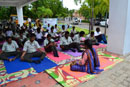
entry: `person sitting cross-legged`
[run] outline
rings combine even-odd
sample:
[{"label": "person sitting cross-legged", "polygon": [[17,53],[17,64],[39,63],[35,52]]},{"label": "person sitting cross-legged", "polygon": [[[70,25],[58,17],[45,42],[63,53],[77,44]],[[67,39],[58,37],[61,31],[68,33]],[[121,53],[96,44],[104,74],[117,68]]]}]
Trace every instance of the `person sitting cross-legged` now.
[{"label": "person sitting cross-legged", "polygon": [[[22,61],[33,63],[31,62],[37,63],[35,64],[41,63],[41,62],[44,58],[46,56],[45,52],[43,52],[37,41],[34,39],[36,38],[35,34],[31,34],[30,36],[30,40],[26,41],[24,45],[22,57],[21,55],[21,58]],[[41,57],[37,60],[33,60],[32,58],[35,57]],[[37,51],[38,50],[40,51]]]},{"label": "person sitting cross-legged", "polygon": [[[19,50],[19,47],[17,43],[15,43],[17,42],[11,39],[13,38],[9,37],[6,37],[6,43],[5,41],[2,47],[2,52],[0,54],[0,60],[5,60],[12,61],[19,57],[20,57],[21,53]],[[10,56],[14,56],[15,57],[10,59],[7,57],[12,57]]]},{"label": "person sitting cross-legged", "polygon": [[52,38],[50,34],[48,34],[47,37],[44,42],[44,47],[46,52],[48,53],[49,52],[53,52],[53,53],[55,57],[59,57],[56,47],[57,45],[53,39]]},{"label": "person sitting cross-legged", "polygon": [[85,43],[85,50],[82,55],[82,59],[80,60],[73,61],[70,65],[71,68],[69,68],[73,71],[85,72],[91,74],[97,74],[103,71],[103,69],[100,69],[100,61],[98,57],[98,55],[96,51],[92,46],[92,41],[88,39],[87,41],[86,39],[84,45]]},{"label": "person sitting cross-legged", "polygon": [[[67,31],[65,32],[65,36],[64,37],[61,37],[61,39],[60,39],[60,46],[63,51],[70,50],[74,52],[76,52],[76,50],[75,49],[77,49],[78,51],[80,51],[79,47],[77,45],[75,45],[75,43],[74,44],[70,36],[69,36],[69,32]],[[74,48],[76,48],[74,49]]]},{"label": "person sitting cross-legged", "polygon": [[60,37],[59,37],[57,33],[54,32],[54,27],[52,25],[51,30],[49,33],[54,40],[57,41],[58,41]]}]

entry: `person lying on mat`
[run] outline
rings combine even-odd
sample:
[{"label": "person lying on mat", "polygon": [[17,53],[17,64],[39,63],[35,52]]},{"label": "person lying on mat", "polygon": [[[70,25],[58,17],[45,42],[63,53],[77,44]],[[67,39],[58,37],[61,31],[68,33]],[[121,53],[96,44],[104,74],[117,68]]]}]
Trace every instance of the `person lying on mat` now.
[{"label": "person lying on mat", "polygon": [[96,32],[95,30],[94,35],[100,44],[102,41],[103,43],[107,44],[106,36],[105,35],[101,33],[100,28],[96,28]]},{"label": "person lying on mat", "polygon": [[56,41],[60,40],[59,39],[59,38],[58,34],[54,32],[54,26],[52,26],[51,29],[52,30],[48,33],[51,35],[52,39],[54,39]]},{"label": "person lying on mat", "polygon": [[92,41],[88,39],[89,40],[85,40],[85,49],[87,49],[83,52],[82,57],[82,59],[80,60],[75,61],[71,63],[70,68],[72,71],[86,72],[90,74],[97,74],[103,71],[103,69],[100,69],[100,63],[97,52],[96,51],[93,47],[92,49]]},{"label": "person lying on mat", "polygon": [[89,36],[88,34],[86,38],[87,39],[91,40],[93,45],[99,45],[98,41],[97,40],[94,35],[94,32],[92,31]]},{"label": "person lying on mat", "polygon": [[[5,41],[2,47],[2,52],[0,54],[0,60],[5,60],[12,61],[19,57],[20,57],[21,53],[19,51],[19,47],[17,43],[15,43],[17,42],[11,39],[13,38],[9,37],[6,37],[6,43]],[[15,57],[11,59],[7,58],[12,56],[16,56]]]},{"label": "person lying on mat", "polygon": [[[24,45],[22,57],[21,55],[21,61],[29,62],[32,63],[33,62],[37,64],[42,62],[41,61],[44,59],[45,55],[46,56],[45,52],[43,52],[37,41],[34,39],[36,38],[35,34],[31,34],[30,36],[30,40],[26,41]],[[32,58],[34,57],[39,57],[39,59],[37,60],[33,60]],[[38,48],[39,51],[37,51]]]},{"label": "person lying on mat", "polygon": [[73,43],[73,42],[70,36],[69,37],[69,32],[67,31],[66,30],[65,35],[64,37],[61,37],[60,42],[60,46],[63,51],[70,50],[74,52],[76,52],[76,50],[74,50],[74,48],[78,50],[80,52],[81,52],[79,46],[76,45],[78,44]]},{"label": "person lying on mat", "polygon": [[54,56],[55,57],[59,57],[56,46],[57,46],[57,45],[53,39],[52,38],[50,34],[48,34],[47,37],[44,42],[44,47],[46,52],[53,52]]}]

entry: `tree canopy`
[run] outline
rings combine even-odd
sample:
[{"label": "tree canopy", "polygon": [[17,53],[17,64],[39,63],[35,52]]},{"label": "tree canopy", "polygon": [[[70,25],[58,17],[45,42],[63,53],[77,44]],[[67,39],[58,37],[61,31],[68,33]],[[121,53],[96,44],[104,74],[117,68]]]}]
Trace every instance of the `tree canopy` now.
[{"label": "tree canopy", "polygon": [[[30,5],[24,7],[23,10],[23,14],[28,17],[35,19],[37,18],[50,17],[54,18],[57,17],[63,17],[72,16],[72,15],[74,11],[70,10],[68,10],[68,8],[63,7],[63,4],[61,0],[39,0],[31,4],[31,6],[28,6]],[[9,18],[11,14],[16,14],[16,8],[14,7],[7,7],[9,8],[4,7],[0,7],[0,19],[9,19]]]}]

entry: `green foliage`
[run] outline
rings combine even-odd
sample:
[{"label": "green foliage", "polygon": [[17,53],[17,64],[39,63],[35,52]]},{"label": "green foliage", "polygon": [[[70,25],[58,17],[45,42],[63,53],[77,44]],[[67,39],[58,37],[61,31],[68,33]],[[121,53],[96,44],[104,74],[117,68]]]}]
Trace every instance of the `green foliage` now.
[{"label": "green foliage", "polygon": [[[92,13],[92,8],[94,8],[94,17],[100,16],[99,15],[100,13],[101,16],[105,16],[107,12],[108,14],[109,12],[109,0],[85,0],[79,11],[84,17],[91,17]],[[83,0],[74,0],[76,4],[82,1]],[[85,13],[86,13],[86,14],[85,15]]]}]

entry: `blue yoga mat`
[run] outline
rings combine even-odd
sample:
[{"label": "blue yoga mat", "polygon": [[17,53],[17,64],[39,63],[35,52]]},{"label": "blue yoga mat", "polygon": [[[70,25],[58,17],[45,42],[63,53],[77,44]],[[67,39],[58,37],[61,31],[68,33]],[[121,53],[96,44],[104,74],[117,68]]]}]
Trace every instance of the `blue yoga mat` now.
[{"label": "blue yoga mat", "polygon": [[[26,62],[22,62],[21,63],[20,58],[19,58],[14,61],[10,62],[5,60],[4,63],[5,66],[8,74],[9,74],[20,71],[22,70],[31,68],[30,64]],[[14,57],[10,57],[8,58],[12,58]]]},{"label": "blue yoga mat", "polygon": [[[58,65],[47,58],[44,58],[43,61],[42,60],[40,64],[30,63],[33,68],[39,73],[46,70],[47,69],[53,68],[54,67]],[[33,59],[34,61],[34,58]]]}]

